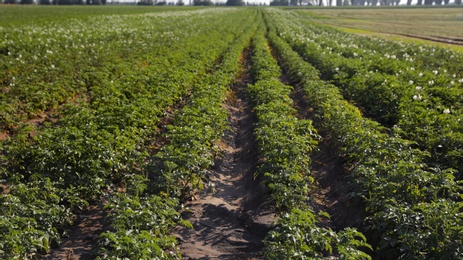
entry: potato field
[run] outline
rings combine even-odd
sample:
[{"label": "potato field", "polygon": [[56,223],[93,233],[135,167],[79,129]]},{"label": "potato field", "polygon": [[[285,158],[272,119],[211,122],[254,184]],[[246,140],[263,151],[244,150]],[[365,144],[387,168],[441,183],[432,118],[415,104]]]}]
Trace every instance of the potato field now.
[{"label": "potato field", "polygon": [[0,22],[0,259],[463,259],[463,53],[442,46],[396,41],[347,33],[318,21],[309,10],[262,7],[107,7],[36,7],[0,6],[0,13],[15,12]]}]

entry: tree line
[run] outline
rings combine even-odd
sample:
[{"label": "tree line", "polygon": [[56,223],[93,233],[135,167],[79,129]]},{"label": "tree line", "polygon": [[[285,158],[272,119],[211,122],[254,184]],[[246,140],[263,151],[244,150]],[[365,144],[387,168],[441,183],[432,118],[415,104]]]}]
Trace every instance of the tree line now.
[{"label": "tree line", "polygon": [[[272,0],[269,5],[276,6],[334,6],[334,2],[338,6],[397,6],[400,4],[400,0],[322,0]],[[36,3],[42,5],[105,5],[108,0],[0,0],[0,4],[34,4]],[[243,0],[228,0],[225,2],[217,2],[215,3],[211,0],[189,0],[189,5],[200,6],[208,6],[219,5],[236,6],[251,5]],[[448,0],[417,0],[416,6],[425,5],[425,6],[436,5],[448,5],[452,4],[457,5],[461,5],[463,0],[456,0],[452,3]],[[137,5],[177,5],[181,6],[186,5],[184,1],[180,0],[176,3],[171,2],[167,2],[164,0],[138,0]],[[412,0],[407,0],[407,5],[412,6]]]},{"label": "tree line", "polygon": [[107,0],[35,0],[37,1],[31,0],[0,0],[0,3],[7,4],[34,4],[36,3],[42,5],[105,5],[107,2]]},{"label": "tree line", "polygon": [[[278,6],[289,6],[287,5],[296,6],[301,6],[305,5],[314,6],[333,6],[335,1],[337,7],[338,6],[392,6],[400,4],[400,0],[327,0],[325,2],[322,0],[273,0],[269,5]],[[460,5],[462,4],[462,0],[456,0],[452,3],[450,3],[450,0],[417,0],[416,5],[447,5],[451,4]],[[410,6],[412,5],[412,0],[407,0],[407,5]]]},{"label": "tree line", "polygon": [[[0,4],[29,4],[52,5],[105,5],[107,2],[107,0],[4,0],[0,0]],[[249,5],[249,3],[246,3],[242,0],[228,0],[225,2],[215,3],[211,0],[190,0],[189,4],[196,6],[210,6],[217,5],[238,6]],[[185,1],[180,0],[176,3],[172,2],[167,2],[164,0],[138,0],[137,5],[177,5],[181,6],[185,5]]]}]

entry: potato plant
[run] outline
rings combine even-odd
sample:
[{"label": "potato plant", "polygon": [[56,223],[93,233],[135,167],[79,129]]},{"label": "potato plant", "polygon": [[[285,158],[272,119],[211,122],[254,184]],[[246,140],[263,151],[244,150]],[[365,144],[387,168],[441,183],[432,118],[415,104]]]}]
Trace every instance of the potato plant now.
[{"label": "potato plant", "polygon": [[295,259],[318,258],[338,255],[342,258],[351,259],[370,259],[369,255],[361,250],[370,247],[364,236],[359,232],[353,229],[347,229],[336,232],[328,228],[322,227],[319,218],[329,217],[327,213],[321,212],[316,213],[308,206],[310,199],[308,193],[314,186],[314,179],[309,171],[310,157],[310,152],[317,147],[319,137],[310,120],[298,119],[291,99],[289,95],[292,88],[280,82],[281,70],[268,48],[267,41],[264,36],[265,28],[262,23],[260,29],[253,38],[253,44],[252,69],[256,82],[248,86],[248,91],[255,105],[255,109],[258,120],[255,130],[262,162],[257,172],[265,176],[264,182],[269,187],[272,197],[280,214],[275,228],[269,232],[265,241],[265,258],[270,259]]},{"label": "potato plant", "polygon": [[256,28],[252,21],[258,20],[257,12],[250,12],[248,19],[228,25],[236,30],[244,29],[242,33],[230,38],[224,51],[217,60],[216,65],[211,72],[203,75],[202,80],[193,84],[189,101],[176,116],[173,123],[167,126],[166,138],[169,142],[159,150],[152,158],[152,163],[147,165],[147,176],[135,176],[129,180],[127,194],[121,194],[115,197],[107,206],[111,213],[108,217],[113,230],[102,234],[99,241],[99,250],[102,259],[128,258],[133,259],[150,259],[154,258],[173,259],[180,258],[180,254],[176,249],[177,242],[175,237],[168,235],[172,228],[178,225],[183,225],[194,228],[189,222],[182,220],[179,211],[181,207],[180,202],[190,198],[194,193],[204,188],[204,183],[207,179],[206,172],[213,164],[218,152],[215,142],[221,138],[228,125],[228,115],[226,110],[223,106],[229,86],[233,83],[239,71],[239,57]]},{"label": "potato plant", "polygon": [[[461,133],[463,126],[462,113],[463,91],[461,87],[463,83],[463,74],[461,66],[456,66],[463,58],[460,53],[445,49],[384,41],[354,36],[315,26],[303,17],[279,12],[272,12],[274,19],[281,19],[277,27],[277,33],[284,39],[307,61],[314,65],[320,72],[321,78],[331,82],[339,88],[344,98],[361,108],[365,116],[373,119],[394,131],[403,138],[416,142],[420,149],[428,151],[432,156],[426,162],[444,169],[452,168],[461,173],[463,156]],[[456,176],[461,179],[459,172]]]},{"label": "potato plant", "polygon": [[[2,118],[10,120],[2,123],[2,131],[8,135],[2,142],[0,178],[12,193],[1,195],[3,209],[13,201],[17,207],[34,210],[39,213],[31,214],[27,211],[4,217],[8,224],[2,225],[5,240],[14,241],[0,251],[0,256],[11,258],[40,256],[59,244],[60,240],[85,204],[98,202],[104,196],[119,198],[117,188],[136,191],[126,193],[134,201],[150,201],[160,195],[153,203],[160,207],[164,204],[176,211],[181,206],[169,200],[178,201],[176,195],[166,198],[156,190],[147,178],[152,170],[149,164],[153,157],[153,142],[161,120],[168,108],[187,98],[190,92],[214,71],[220,62],[225,66],[225,73],[214,74],[225,86],[233,77],[227,55],[238,55],[234,42],[252,22],[255,16],[255,10],[216,9],[185,12],[160,12],[136,15],[97,16],[86,19],[69,19],[59,25],[53,22],[2,30],[2,45],[9,50],[4,54],[6,70],[2,70],[2,105],[8,109],[2,110]],[[49,210],[47,203],[39,203],[27,197],[27,190],[37,181],[48,180],[56,190],[52,193],[74,194],[56,202],[56,207],[70,215],[56,221],[57,210]],[[107,235],[110,239],[101,244],[101,256],[115,257],[131,250],[130,242],[121,250],[118,243],[127,240],[127,236],[117,241],[116,225],[112,224],[116,233]],[[163,251],[170,248],[175,251],[174,244],[161,241],[173,241],[162,229],[163,235],[154,234],[149,243],[159,242]],[[35,96],[39,90],[49,95],[54,104],[37,105],[27,97]],[[18,225],[12,223],[26,223],[33,234],[27,240]],[[139,234],[133,239],[147,239],[149,230],[139,229]],[[13,191],[16,186],[26,189],[25,196],[17,197]],[[179,221],[176,214],[168,214],[170,226]],[[30,84],[37,86],[45,84],[54,88],[26,88]],[[242,19],[234,12],[240,12],[249,19]],[[36,120],[40,114],[39,123],[31,123],[30,119]],[[143,189],[142,184],[147,182],[150,189]],[[110,203],[116,205],[119,200],[115,199]],[[141,257],[147,252],[140,250]],[[152,256],[160,252],[154,250]],[[209,116],[217,113],[212,110]],[[215,132],[213,136],[221,136]],[[209,92],[216,86],[212,85]]]},{"label": "potato plant", "polygon": [[[341,152],[349,157],[352,169],[349,178],[355,189],[353,197],[364,201],[369,215],[365,220],[367,226],[363,233],[375,247],[375,251],[386,259],[440,258],[461,259],[462,246],[461,240],[463,217],[461,213],[461,183],[456,182],[453,170],[443,170],[429,166],[424,162],[430,154],[416,149],[413,142],[388,134],[384,127],[374,121],[364,118],[358,108],[344,100],[338,88],[320,79],[318,70],[301,58],[277,33],[271,18],[265,19],[270,26],[269,33],[270,42],[281,59],[283,67],[291,76],[292,80],[303,88],[307,98],[321,120],[319,126],[336,137],[342,148]],[[454,213],[436,215],[437,208]]]},{"label": "potato plant", "polygon": [[[280,218],[265,240],[265,257],[272,259],[338,258],[351,259],[369,259],[371,244],[376,254],[392,259],[463,259],[462,148],[462,55],[449,50],[354,36],[311,23],[304,14],[276,9],[226,8],[157,9],[121,10],[112,15],[77,13],[21,23],[13,21],[0,30],[0,259],[38,259],[58,247],[86,206],[104,201],[108,227],[95,244],[96,257],[102,259],[181,259],[176,240],[169,232],[177,225],[192,226],[181,218],[182,202],[203,187],[209,169],[220,154],[217,144],[228,126],[226,110],[223,103],[240,70],[243,51],[247,46],[252,48],[251,72],[255,81],[247,87],[258,119],[255,129],[261,161],[256,174],[262,174]],[[329,217],[326,213],[313,211],[310,207],[309,191],[314,188],[314,179],[309,169],[311,162],[310,154],[316,147],[322,131],[332,136],[345,158],[354,192],[350,196],[365,203],[367,214],[362,232],[349,228],[336,231],[323,226],[321,219]],[[281,67],[291,82],[301,87],[315,114],[314,121],[298,117],[290,96],[293,87],[280,83]]]}]

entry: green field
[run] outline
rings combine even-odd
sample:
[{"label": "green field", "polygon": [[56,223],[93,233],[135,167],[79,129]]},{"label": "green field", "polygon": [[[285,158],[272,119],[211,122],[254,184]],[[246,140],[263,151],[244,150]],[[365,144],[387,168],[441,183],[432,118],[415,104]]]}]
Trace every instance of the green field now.
[{"label": "green field", "polygon": [[441,42],[450,41],[458,45],[463,45],[463,33],[461,29],[463,25],[463,8],[459,7],[434,8],[424,7],[403,7],[401,8],[364,8],[320,9],[300,10],[311,15],[317,22],[339,28],[348,32],[367,35],[374,35],[392,39],[413,41],[413,36],[422,37],[421,40],[437,41]]},{"label": "green field", "polygon": [[443,44],[435,45],[437,39],[461,39],[462,8],[416,8],[356,9],[225,7],[198,8],[115,6],[0,6],[0,259],[171,259],[207,257],[225,259],[463,259],[463,53]]},{"label": "green field", "polygon": [[0,6],[0,26],[4,27],[19,26],[30,24],[45,24],[51,21],[61,21],[74,18],[77,19],[88,19],[95,16],[108,15],[119,15],[140,14],[147,13],[186,10],[198,9],[194,7],[169,7],[135,6],[54,6],[45,6],[37,5],[23,6],[13,5],[11,6]]}]

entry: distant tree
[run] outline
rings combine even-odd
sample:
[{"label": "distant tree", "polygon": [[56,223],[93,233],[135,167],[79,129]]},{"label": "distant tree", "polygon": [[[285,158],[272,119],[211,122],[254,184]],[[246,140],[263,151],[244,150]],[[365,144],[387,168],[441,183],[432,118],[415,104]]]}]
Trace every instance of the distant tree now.
[{"label": "distant tree", "polygon": [[390,0],[380,0],[379,4],[380,2],[380,6],[386,6],[390,5]]},{"label": "distant tree", "polygon": [[210,0],[193,0],[193,5],[198,6],[212,6],[215,4]]},{"label": "distant tree", "polygon": [[274,6],[287,6],[289,2],[287,1],[289,0],[275,0],[269,3],[271,4],[269,5]]},{"label": "distant tree", "polygon": [[33,0],[21,0],[20,3],[21,4],[33,4],[34,3]]},{"label": "distant tree", "polygon": [[186,4],[182,1],[184,0],[179,0],[177,3],[178,6],[183,6]]},{"label": "distant tree", "polygon": [[462,4],[462,0],[455,0],[455,4],[460,5]]},{"label": "distant tree", "polygon": [[[107,1],[105,0],[85,0],[85,3],[84,0],[37,0],[38,2],[38,4],[45,5],[51,5],[49,4],[56,5],[83,5],[85,4],[90,5],[101,4],[104,2],[101,1],[105,1],[104,4]],[[22,1],[24,0],[20,0]]]},{"label": "distant tree", "polygon": [[227,0],[226,3],[227,6],[241,6],[245,5],[244,1],[242,0]]},{"label": "distant tree", "polygon": [[137,5],[152,5],[157,3],[152,0],[139,0],[141,1],[137,2]]},{"label": "distant tree", "polygon": [[17,0],[4,0],[4,4],[17,4],[18,3]]}]

